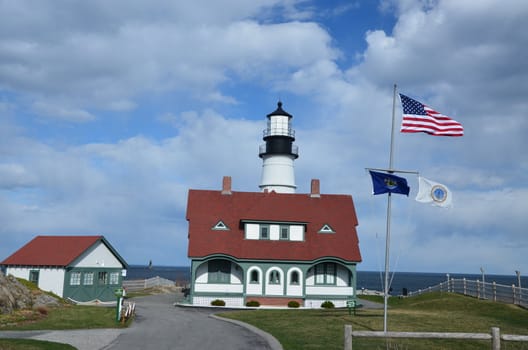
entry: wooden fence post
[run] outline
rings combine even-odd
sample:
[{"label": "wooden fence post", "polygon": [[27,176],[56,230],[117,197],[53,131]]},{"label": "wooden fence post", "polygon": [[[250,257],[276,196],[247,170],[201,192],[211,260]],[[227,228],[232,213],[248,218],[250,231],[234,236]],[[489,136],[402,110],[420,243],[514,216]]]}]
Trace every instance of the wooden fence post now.
[{"label": "wooden fence post", "polygon": [[463,294],[466,295],[467,295],[467,289],[466,278],[463,278]]},{"label": "wooden fence post", "polygon": [[501,344],[500,333],[500,329],[497,327],[491,327],[492,343],[492,350],[500,350]]},{"label": "wooden fence post", "polygon": [[516,291],[515,286],[516,285],[512,284],[512,290],[513,300],[513,304],[516,304]]},{"label": "wooden fence post", "polygon": [[344,350],[352,350],[352,326],[350,325],[345,325],[344,344]]}]

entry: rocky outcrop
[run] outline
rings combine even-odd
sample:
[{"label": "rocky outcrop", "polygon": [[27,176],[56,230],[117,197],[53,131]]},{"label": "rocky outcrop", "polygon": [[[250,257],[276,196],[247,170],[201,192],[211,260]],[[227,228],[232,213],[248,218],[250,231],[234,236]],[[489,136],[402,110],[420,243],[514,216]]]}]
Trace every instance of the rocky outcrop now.
[{"label": "rocky outcrop", "polygon": [[0,314],[5,314],[13,312],[14,310],[31,308],[35,306],[57,304],[59,300],[41,292],[37,293],[34,293],[12,276],[5,276],[0,270]]}]

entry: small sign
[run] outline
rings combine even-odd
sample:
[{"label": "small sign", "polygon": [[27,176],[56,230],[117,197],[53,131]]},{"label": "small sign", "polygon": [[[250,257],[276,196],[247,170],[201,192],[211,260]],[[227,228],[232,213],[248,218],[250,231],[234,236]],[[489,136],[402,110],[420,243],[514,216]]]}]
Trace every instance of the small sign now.
[{"label": "small sign", "polygon": [[117,297],[122,297],[123,295],[123,289],[121,288],[116,288],[114,292]]}]

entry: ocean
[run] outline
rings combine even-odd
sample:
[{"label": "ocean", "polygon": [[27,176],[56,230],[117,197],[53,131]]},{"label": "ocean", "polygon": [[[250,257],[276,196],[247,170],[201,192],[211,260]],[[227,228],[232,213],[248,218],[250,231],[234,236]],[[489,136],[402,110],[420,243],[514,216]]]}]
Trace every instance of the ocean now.
[{"label": "ocean", "polygon": [[[405,294],[404,289],[410,292],[436,285],[447,280],[447,273],[400,272],[396,272],[389,275],[392,280],[391,285],[393,295]],[[188,284],[190,280],[190,267],[186,266],[153,266],[151,267],[135,265],[131,265],[127,271],[126,280],[145,279],[158,276],[164,278],[184,284]],[[364,288],[370,290],[383,291],[384,276],[383,273],[374,271],[357,271],[357,290]],[[499,284],[510,286],[513,284],[517,286],[517,276],[514,274],[510,275],[485,275],[484,277],[486,282],[495,282]],[[483,275],[479,274],[449,273],[450,278],[473,280],[481,280]],[[528,287],[528,276],[521,276],[521,287]]]}]

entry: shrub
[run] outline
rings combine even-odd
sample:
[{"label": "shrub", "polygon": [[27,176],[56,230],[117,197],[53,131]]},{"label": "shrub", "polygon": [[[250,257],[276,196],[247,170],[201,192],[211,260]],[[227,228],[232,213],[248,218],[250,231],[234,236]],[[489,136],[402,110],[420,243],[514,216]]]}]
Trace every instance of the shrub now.
[{"label": "shrub", "polygon": [[333,309],[335,307],[333,303],[334,302],[328,301],[324,301],[321,305],[322,308],[331,309]]},{"label": "shrub", "polygon": [[299,308],[300,306],[299,302],[298,302],[294,300],[290,301],[289,301],[287,305],[288,305],[289,308]]},{"label": "shrub", "polygon": [[259,307],[260,305],[261,304],[257,301],[255,300],[251,300],[247,302],[246,301],[246,306],[251,307]]},{"label": "shrub", "polygon": [[225,301],[218,299],[216,299],[211,302],[212,307],[213,306],[225,306]]}]

